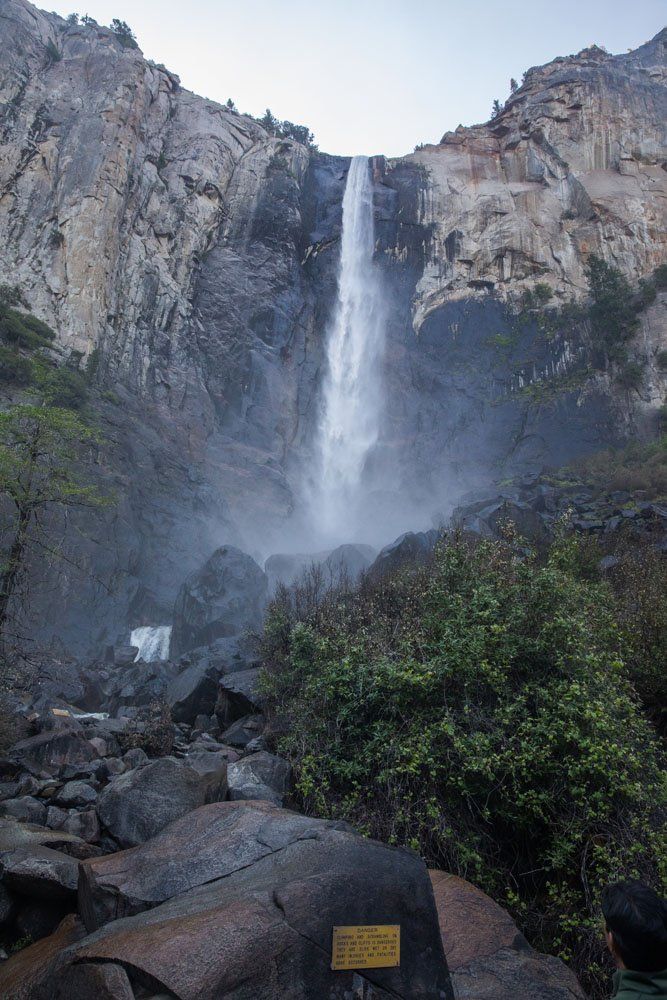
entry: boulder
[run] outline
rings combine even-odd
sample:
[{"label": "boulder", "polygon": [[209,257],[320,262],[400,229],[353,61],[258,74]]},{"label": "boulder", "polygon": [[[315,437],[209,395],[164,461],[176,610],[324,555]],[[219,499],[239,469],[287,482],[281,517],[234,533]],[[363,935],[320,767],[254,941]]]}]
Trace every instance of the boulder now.
[{"label": "boulder", "polygon": [[70,913],[60,924],[53,934],[22,950],[0,965],[0,996],[17,1000],[36,1000],[42,996],[42,989],[53,980],[53,970],[63,951],[85,935],[85,929],[76,915]]},{"label": "boulder", "polygon": [[263,714],[254,714],[245,716],[235,722],[224,731],[220,737],[222,742],[236,748],[245,749],[254,740],[260,737],[263,731],[265,722]]},{"label": "boulder", "polygon": [[91,785],[84,781],[78,780],[73,781],[68,781],[57,793],[53,799],[54,803],[60,806],[68,807],[81,806],[86,806],[94,804],[97,799],[97,792]]},{"label": "boulder", "polygon": [[259,665],[258,656],[251,642],[245,637],[230,637],[218,640],[210,646],[196,649],[182,657],[179,662],[180,672],[172,678],[165,690],[164,699],[169,704],[174,722],[193,724],[198,716],[210,717],[214,712],[218,691],[218,682],[223,674],[245,671]]},{"label": "boulder", "polygon": [[24,823],[9,819],[0,818],[0,854],[20,848],[39,846],[47,846],[75,857],[90,857],[86,844],[78,837],[68,832],[50,829],[39,825]]},{"label": "boulder", "polygon": [[47,807],[44,803],[30,796],[23,796],[18,798],[5,800],[0,805],[0,816],[7,818],[13,818],[21,822],[32,823],[41,825],[45,824]]},{"label": "boulder", "polygon": [[153,837],[170,822],[208,802],[220,800],[226,793],[226,765],[203,775],[186,763],[173,757],[166,757],[118,776],[100,793],[96,809],[101,823],[122,848],[136,846]]},{"label": "boulder", "polygon": [[216,639],[236,635],[260,625],[267,600],[268,586],[266,575],[251,557],[232,546],[223,546],[215,551],[202,568],[191,575],[182,586],[175,603],[171,650],[176,654],[212,643]]},{"label": "boulder", "polygon": [[127,769],[134,769],[149,762],[149,758],[143,749],[137,747],[129,750],[123,755],[122,761]]},{"label": "boulder", "polygon": [[87,843],[92,844],[97,843],[100,838],[100,827],[98,817],[94,808],[89,809],[77,810],[70,810],[61,828],[63,830],[74,835]]},{"label": "boulder", "polygon": [[237,672],[222,677],[219,682],[217,700],[215,706],[215,713],[222,728],[227,728],[234,722],[261,709],[263,702],[263,698],[258,691],[258,684],[260,676],[260,670],[256,668]]},{"label": "boulder", "polygon": [[11,759],[34,775],[41,776],[44,772],[54,774],[67,765],[91,761],[99,757],[98,753],[80,730],[66,729],[41,733],[16,744],[11,751]]},{"label": "boulder", "polygon": [[112,920],[135,914],[197,887],[226,876],[305,837],[316,836],[321,830],[346,828],[344,824],[311,818],[278,809],[268,802],[221,802],[206,805],[171,823],[151,840],[134,848],[83,863],[80,870],[79,907],[88,930],[93,930]]},{"label": "boulder", "polygon": [[136,660],[139,653],[139,647],[134,645],[126,644],[128,645],[121,645],[114,648],[113,655],[114,664],[117,666],[126,666],[134,663]]},{"label": "boulder", "polygon": [[124,1000],[135,1000],[135,995],[126,971],[122,966],[114,963],[81,963],[74,965],[70,965],[59,979],[58,988],[53,1000]]},{"label": "boulder", "polygon": [[50,901],[75,901],[78,879],[78,861],[56,850],[36,845],[14,849],[0,855],[0,863],[2,867],[2,881],[9,890],[20,895]]},{"label": "boulder", "polygon": [[[430,882],[424,864],[414,853],[368,840],[336,824],[295,815],[265,803],[223,803],[206,807],[172,825],[154,840],[132,851],[82,865],[81,907],[91,925],[114,916],[119,908],[152,907],[108,922],[66,952],[53,984],[58,986],[72,964],[109,961],[131,969],[157,992],[169,993],[185,1000],[275,1000],[278,996],[296,1000],[353,995],[353,987],[368,989],[377,1000],[435,1000],[452,996]],[[399,924],[401,929],[401,961],[398,967],[369,970],[368,974],[331,970],[332,929],[336,925]]]},{"label": "boulder", "polygon": [[376,550],[370,546],[361,544],[344,544],[339,546],[330,553],[322,563],[326,585],[335,587],[344,584],[354,585],[359,579],[362,573],[370,567],[377,554]]},{"label": "boulder", "polygon": [[373,579],[379,579],[387,575],[391,575],[404,566],[414,565],[423,563],[429,559],[433,551],[439,535],[437,531],[431,530],[427,532],[408,532],[401,535],[393,542],[382,549],[368,570],[369,576]]},{"label": "boulder", "polygon": [[228,770],[229,799],[234,800],[266,800],[278,805],[282,805],[290,784],[291,768],[288,762],[263,750],[249,755],[237,762],[229,765]]},{"label": "boulder", "polygon": [[457,1000],[506,1000],[510,997],[529,997],[533,1000],[584,1000],[584,995],[575,976],[560,960],[534,951],[517,928],[509,914],[480,890],[462,879],[441,871],[430,871],[444,949]]}]

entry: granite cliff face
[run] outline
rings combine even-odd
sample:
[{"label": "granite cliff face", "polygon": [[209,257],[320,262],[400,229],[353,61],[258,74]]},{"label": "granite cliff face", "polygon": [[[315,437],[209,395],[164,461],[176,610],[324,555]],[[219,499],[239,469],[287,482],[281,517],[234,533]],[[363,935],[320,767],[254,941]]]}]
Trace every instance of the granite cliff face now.
[{"label": "granite cliff face", "polygon": [[[99,472],[119,499],[113,512],[85,521],[68,543],[82,567],[105,581],[105,588],[66,579],[44,622],[43,634],[60,634],[79,649],[92,649],[134,625],[168,620],[178,585],[221,542],[267,553],[298,508],[299,485],[309,461],[327,323],[336,289],[342,199],[348,162],[269,135],[257,122],[183,90],[175,74],[148,62],[102,26],[73,26],[20,0],[0,0],[0,281],[20,285],[32,310],[56,329],[63,358],[100,353],[95,409],[108,443],[100,453]],[[388,332],[385,431],[368,470],[374,517],[386,532],[427,521],[469,485],[572,455],[650,426],[666,388],[655,357],[667,344],[664,294],[645,312],[634,350],[646,369],[641,391],[619,391],[609,374],[586,370],[586,330],[544,338],[531,323],[515,332],[510,303],[538,282],[549,284],[559,302],[584,295],[584,260],[596,251],[636,281],[666,259],[667,156],[665,31],[638,51],[614,57],[594,48],[528,72],[525,82],[493,121],[445,135],[441,143],[397,160],[374,159],[377,247],[392,308]],[[497,337],[511,333],[511,350],[496,350]]]}]

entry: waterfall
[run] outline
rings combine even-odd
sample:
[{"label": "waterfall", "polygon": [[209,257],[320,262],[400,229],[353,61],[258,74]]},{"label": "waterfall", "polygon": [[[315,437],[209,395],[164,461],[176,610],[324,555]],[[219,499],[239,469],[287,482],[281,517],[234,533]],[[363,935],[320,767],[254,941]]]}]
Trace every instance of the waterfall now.
[{"label": "waterfall", "polygon": [[168,659],[172,630],[172,626],[142,626],[131,631],[130,640],[130,645],[138,647],[138,653],[134,661],[151,662]]},{"label": "waterfall", "polygon": [[374,234],[372,188],[368,158],[359,155],[352,159],[344,192],[341,246],[337,299],[327,338],[327,369],[323,385],[321,413],[317,432],[315,478],[311,501],[314,524],[322,537],[332,541],[351,540],[361,514],[364,496],[363,479],[367,459],[379,436],[382,399],[382,381],[381,368],[384,349],[384,306],[379,272],[373,262]]}]

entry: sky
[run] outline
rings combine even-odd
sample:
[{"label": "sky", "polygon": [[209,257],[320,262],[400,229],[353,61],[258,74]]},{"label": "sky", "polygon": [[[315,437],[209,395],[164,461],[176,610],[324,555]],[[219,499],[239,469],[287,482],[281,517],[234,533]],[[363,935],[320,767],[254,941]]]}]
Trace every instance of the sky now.
[{"label": "sky", "polygon": [[520,81],[523,70],[596,43],[613,52],[623,52],[652,38],[667,22],[666,0],[458,0],[165,0],[86,0],[86,7],[77,10],[74,0],[50,7],[60,14],[87,13],[103,25],[115,17],[128,21],[146,55],[180,75],[183,86],[218,102],[232,97],[240,111],[261,115],[268,106],[277,117],[310,126],[322,151],[344,155],[403,155],[422,142],[437,142],[446,130],[487,120],[494,98],[506,99],[511,76]]}]

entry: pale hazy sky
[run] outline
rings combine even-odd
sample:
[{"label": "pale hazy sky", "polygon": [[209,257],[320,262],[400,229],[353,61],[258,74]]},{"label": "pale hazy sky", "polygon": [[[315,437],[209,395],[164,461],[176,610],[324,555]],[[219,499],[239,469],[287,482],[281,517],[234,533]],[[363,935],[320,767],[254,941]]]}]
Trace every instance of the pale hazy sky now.
[{"label": "pale hazy sky", "polygon": [[488,119],[493,98],[506,98],[511,75],[519,80],[524,69],[576,51],[594,42],[620,53],[653,37],[667,22],[666,0],[455,0],[177,0],[88,0],[79,10],[75,1],[55,4],[57,14],[88,13],[102,25],[117,17],[130,23],[146,56],[178,73],[184,86],[219,102],[232,97],[241,111],[261,115],[267,106],[279,117],[310,126],[322,151],[347,155],[356,153],[396,155],[411,151],[416,143],[438,141],[444,131]]}]

